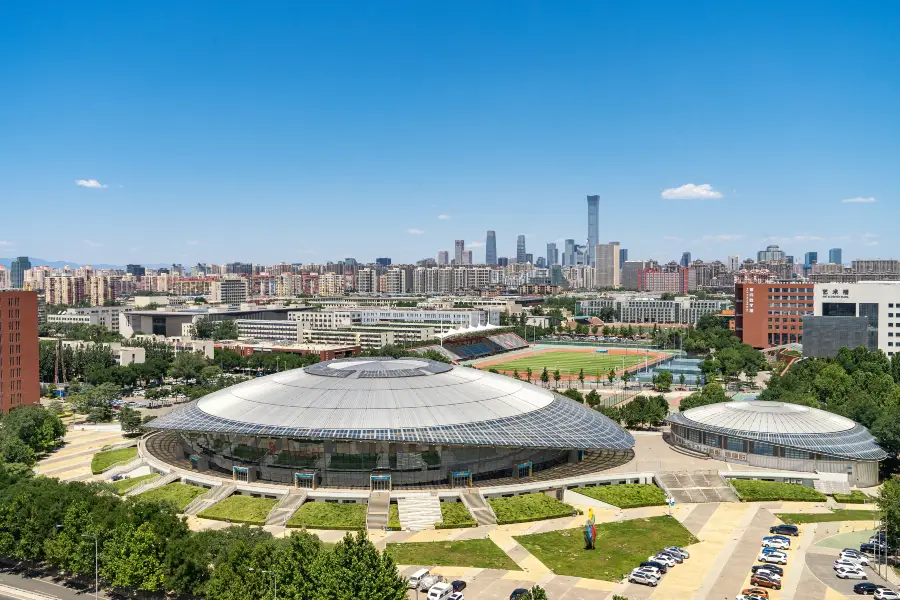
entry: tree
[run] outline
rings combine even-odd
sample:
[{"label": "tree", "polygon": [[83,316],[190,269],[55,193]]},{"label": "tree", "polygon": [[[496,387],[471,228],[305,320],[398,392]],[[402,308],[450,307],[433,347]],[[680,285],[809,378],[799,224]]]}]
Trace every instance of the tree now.
[{"label": "tree", "polygon": [[121,522],[113,530],[110,538],[102,547],[102,574],[113,586],[131,588],[142,591],[154,592],[162,590],[165,579],[165,571],[163,567],[165,559],[165,546],[157,539],[151,523],[143,523],[137,527],[129,522]]},{"label": "tree", "polygon": [[526,380],[531,384],[533,372],[531,367],[530,366],[526,368]]},{"label": "tree", "polygon": [[141,415],[138,411],[127,406],[122,406],[119,411],[119,419],[122,430],[128,433],[131,433],[139,431],[142,422]]},{"label": "tree", "polygon": [[220,367],[212,365],[201,368],[199,380],[204,384],[217,381],[224,373]]},{"label": "tree", "polygon": [[558,387],[561,376],[559,369],[555,369],[553,373],[553,377],[557,387]]},{"label": "tree", "polygon": [[518,370],[519,369],[514,369],[513,374],[513,378],[517,380],[520,380],[520,374]]},{"label": "tree", "polygon": [[206,358],[200,352],[189,352],[185,351],[178,354],[168,370],[168,375],[176,379],[200,379],[201,370],[209,364]]},{"label": "tree", "polygon": [[671,387],[673,377],[670,371],[666,370],[660,370],[653,375],[652,380],[655,387],[658,391],[669,391]]},{"label": "tree", "polygon": [[579,387],[583,387],[585,377],[583,368],[581,368],[578,375],[579,385]]},{"label": "tree", "polygon": [[546,387],[549,381],[549,376],[548,371],[546,366],[545,366],[542,371],[540,377],[541,382],[543,383],[545,387]]},{"label": "tree", "polygon": [[523,597],[522,595],[522,600],[548,600],[548,597],[544,589],[539,586],[533,586]]},{"label": "tree", "polygon": [[680,373],[682,374],[679,374],[679,384],[680,386],[684,386],[685,384],[686,378],[684,373]]},{"label": "tree", "polygon": [[628,381],[632,380],[632,375],[626,368],[621,376],[624,385],[627,387]]},{"label": "tree", "polygon": [[585,399],[589,405],[593,407],[600,403],[601,397],[596,390],[590,390],[585,397]]},{"label": "tree", "polygon": [[242,364],[242,356],[233,350],[216,348],[214,351],[214,355],[213,362],[218,365],[225,372],[231,372],[240,368]]},{"label": "tree", "polygon": [[17,437],[4,433],[0,438],[0,462],[13,463],[20,463],[29,467],[33,466],[36,462],[35,453],[27,444]]},{"label": "tree", "polygon": [[318,562],[319,590],[318,598],[340,600],[405,600],[407,596],[406,581],[400,577],[390,554],[379,552],[365,534],[361,532],[354,537],[349,533],[328,552],[322,553]]},{"label": "tree", "polygon": [[692,408],[705,405],[730,401],[730,399],[720,385],[716,383],[710,383],[702,387],[700,391],[696,392],[681,400],[679,410],[683,412]]},{"label": "tree", "polygon": [[0,429],[3,435],[18,438],[32,450],[36,453],[48,452],[57,446],[66,433],[66,428],[58,416],[51,411],[44,408],[39,405],[29,405],[18,408],[7,415],[0,414]]},{"label": "tree", "polygon": [[612,385],[614,381],[616,376],[615,371],[612,367],[607,375],[607,378],[610,385]]},{"label": "tree", "polygon": [[897,548],[900,543],[900,512],[900,479],[896,475],[884,480],[884,481],[876,499],[876,504],[879,510],[882,514],[882,521],[885,526],[888,547]]}]

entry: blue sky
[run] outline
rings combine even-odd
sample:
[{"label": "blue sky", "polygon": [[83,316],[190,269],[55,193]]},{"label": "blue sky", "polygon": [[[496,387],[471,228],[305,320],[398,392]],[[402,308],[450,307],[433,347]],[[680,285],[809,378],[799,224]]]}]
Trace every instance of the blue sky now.
[{"label": "blue sky", "polygon": [[673,259],[686,250],[703,259],[750,255],[767,243],[779,243],[790,255],[843,246],[845,262],[857,257],[900,257],[896,228],[900,182],[900,2],[684,3],[618,2],[485,2],[199,3],[0,3],[0,257],[20,254],[81,262],[320,262],[351,256],[367,261],[381,255],[408,262],[451,249],[456,238],[483,243],[485,229],[496,229],[499,255],[515,255],[515,234],[526,233],[530,250],[542,255],[547,241],[586,237],[586,194],[601,194],[601,241],[619,240],[633,258]]}]

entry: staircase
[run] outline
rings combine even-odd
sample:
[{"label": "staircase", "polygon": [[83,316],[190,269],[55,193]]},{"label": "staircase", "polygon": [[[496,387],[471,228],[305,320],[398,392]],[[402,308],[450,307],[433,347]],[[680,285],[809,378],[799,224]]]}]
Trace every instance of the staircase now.
[{"label": "staircase", "polygon": [[367,507],[366,526],[367,529],[385,529],[388,523],[390,506],[390,492],[384,491],[374,491],[370,493]]},{"label": "staircase", "polygon": [[163,486],[176,481],[180,479],[179,473],[171,472],[155,480],[150,481],[134,488],[129,489],[126,493],[126,496],[135,496],[155,488]]},{"label": "staircase", "polygon": [[434,524],[443,520],[439,499],[436,494],[418,494],[401,497],[397,501],[401,526],[403,530],[418,531],[434,528]]},{"label": "staircase", "polygon": [[738,502],[739,500],[729,483],[715,470],[708,471],[664,471],[655,473],[655,479],[659,487],[678,504],[689,503],[724,502]]},{"label": "staircase", "polygon": [[284,526],[289,518],[296,512],[305,501],[308,494],[307,490],[303,489],[293,489],[280,498],[279,502],[275,505],[266,518],[265,525]]},{"label": "staircase", "polygon": [[476,487],[471,489],[460,491],[460,497],[463,503],[475,519],[479,526],[496,524],[496,517],[490,506],[486,501],[480,491]]},{"label": "staircase", "polygon": [[188,515],[196,515],[208,508],[232,495],[236,489],[236,485],[224,483],[211,489],[206,493],[196,498],[184,509],[183,514]]},{"label": "staircase", "polygon": [[846,480],[844,481],[825,479],[817,479],[813,481],[814,488],[821,493],[827,495],[832,495],[836,493],[841,494],[851,494],[851,489],[849,484]]}]

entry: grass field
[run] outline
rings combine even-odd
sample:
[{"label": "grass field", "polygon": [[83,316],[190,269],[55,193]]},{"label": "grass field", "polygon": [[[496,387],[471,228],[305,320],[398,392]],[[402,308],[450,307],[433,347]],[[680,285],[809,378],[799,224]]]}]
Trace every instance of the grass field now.
[{"label": "grass field", "polygon": [[367,505],[355,503],[342,504],[323,502],[306,502],[300,508],[287,522],[287,527],[303,527],[315,529],[358,530],[365,528]]},{"label": "grass field", "polygon": [[124,479],[114,482],[109,483],[116,491],[120,495],[124,494],[130,488],[147,482],[153,479],[159,478],[160,475],[156,473],[151,473],[145,475]]},{"label": "grass field", "polygon": [[435,529],[445,529],[467,527],[474,527],[477,523],[468,510],[462,502],[441,502],[442,521],[435,524]]},{"label": "grass field", "polygon": [[552,374],[557,368],[562,375],[577,375],[583,368],[586,378],[596,378],[599,370],[604,378],[610,369],[622,369],[623,363],[627,367],[644,361],[644,356],[640,354],[604,354],[593,352],[578,352],[550,351],[483,367],[495,369],[499,371],[512,371],[517,369],[524,377],[527,368],[531,368],[535,378],[539,376],[545,366],[552,379]]},{"label": "grass field", "polygon": [[139,495],[139,498],[145,500],[162,500],[170,502],[175,506],[178,512],[182,511],[197,497],[209,491],[201,487],[176,482],[150,490]]},{"label": "grass field", "polygon": [[837,510],[827,513],[779,513],[775,515],[785,523],[797,525],[797,524],[829,522],[852,521],[873,521],[876,517],[875,511],[867,510],[855,510],[845,509],[843,510]]},{"label": "grass field", "polygon": [[116,450],[102,451],[94,454],[91,464],[92,474],[100,474],[119,464],[127,462],[137,457],[138,450],[135,445],[134,447],[128,447]]},{"label": "grass field", "polygon": [[654,485],[644,484],[621,484],[619,485],[596,486],[574,489],[573,491],[591,498],[622,508],[631,508],[664,505],[666,498],[665,493],[659,488]]},{"label": "grass field", "polygon": [[261,525],[265,523],[266,518],[278,501],[277,499],[259,498],[242,495],[233,495],[199,513],[198,517],[223,521],[231,521],[237,523],[244,523]]},{"label": "grass field", "polygon": [[520,570],[517,564],[490,539],[475,539],[459,541],[404,543],[388,544],[386,549],[397,564],[408,565],[447,566],[498,569],[505,570]]},{"label": "grass field", "polygon": [[850,494],[843,494],[837,493],[833,494],[834,502],[849,504],[865,504],[874,502],[874,498],[871,497],[859,490],[852,490]]},{"label": "grass field", "polygon": [[506,498],[489,498],[487,501],[496,515],[498,524],[507,524],[529,522],[571,516],[575,514],[575,508],[543,493],[532,493]]},{"label": "grass field", "polygon": [[732,479],[730,482],[734,487],[742,501],[793,501],[824,502],[826,499],[824,495],[812,488],[798,484],[753,480]]},{"label": "grass field", "polygon": [[650,555],[670,545],[685,546],[696,543],[697,539],[674,518],[665,516],[598,524],[595,550],[586,550],[582,528],[549,532],[515,537],[517,541],[557,575],[616,581],[629,572]]}]

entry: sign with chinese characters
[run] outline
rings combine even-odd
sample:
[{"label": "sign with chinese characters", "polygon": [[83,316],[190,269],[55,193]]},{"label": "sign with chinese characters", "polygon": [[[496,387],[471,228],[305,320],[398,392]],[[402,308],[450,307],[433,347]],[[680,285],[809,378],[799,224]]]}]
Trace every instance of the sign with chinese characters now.
[{"label": "sign with chinese characters", "polygon": [[834,299],[847,299],[850,297],[850,293],[849,289],[829,288],[823,288],[822,293],[823,298]]}]

